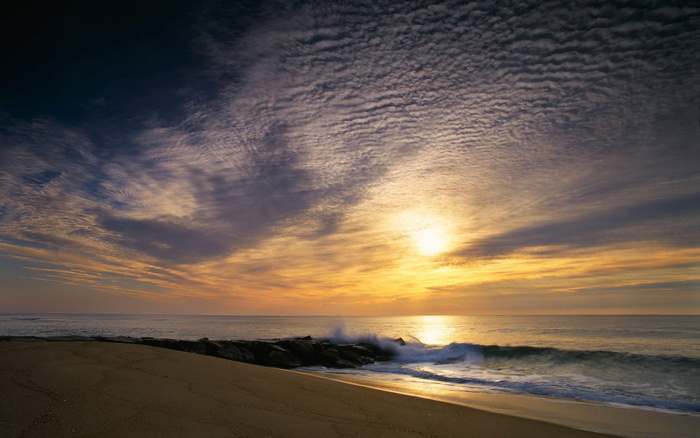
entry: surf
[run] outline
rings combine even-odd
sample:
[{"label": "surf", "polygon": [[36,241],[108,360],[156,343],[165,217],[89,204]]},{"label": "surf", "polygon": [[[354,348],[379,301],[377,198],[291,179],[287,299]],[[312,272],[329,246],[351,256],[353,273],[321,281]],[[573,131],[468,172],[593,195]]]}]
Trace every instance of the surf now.
[{"label": "surf", "polygon": [[649,355],[603,350],[581,350],[531,346],[487,345],[459,342],[453,342],[446,345],[428,345],[408,335],[405,340],[371,334],[350,336],[340,328],[335,330],[331,338],[336,342],[368,342],[375,343],[391,353],[391,360],[366,366],[356,373],[371,377],[378,374],[385,379],[400,379],[409,378],[415,381],[438,382],[458,388],[488,392],[522,393],[628,406],[691,412],[700,412],[700,359],[678,355]]}]

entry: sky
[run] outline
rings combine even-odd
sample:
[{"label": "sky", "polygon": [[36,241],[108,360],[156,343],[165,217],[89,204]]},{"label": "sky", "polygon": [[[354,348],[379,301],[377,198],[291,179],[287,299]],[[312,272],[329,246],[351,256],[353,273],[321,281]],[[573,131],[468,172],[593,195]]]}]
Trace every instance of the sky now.
[{"label": "sky", "polygon": [[0,14],[0,313],[62,312],[291,315],[522,314],[700,314],[700,1],[406,1],[237,1],[32,1],[5,3]]}]

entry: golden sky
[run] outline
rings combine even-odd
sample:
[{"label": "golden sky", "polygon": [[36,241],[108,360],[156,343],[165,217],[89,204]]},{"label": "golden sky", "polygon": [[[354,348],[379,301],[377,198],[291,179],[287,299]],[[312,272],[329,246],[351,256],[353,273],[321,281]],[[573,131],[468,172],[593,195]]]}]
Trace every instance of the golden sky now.
[{"label": "golden sky", "polygon": [[519,6],[493,6],[477,2],[347,2],[335,5],[311,1],[293,5],[263,2],[212,5],[158,2],[128,10],[117,6],[57,6],[51,10],[16,9],[12,26],[3,35],[5,66],[0,79],[9,91],[0,100],[0,312],[71,312],[338,315],[417,314],[517,314],[700,313],[700,129],[698,125],[700,8],[582,4],[577,7],[526,2]]}]

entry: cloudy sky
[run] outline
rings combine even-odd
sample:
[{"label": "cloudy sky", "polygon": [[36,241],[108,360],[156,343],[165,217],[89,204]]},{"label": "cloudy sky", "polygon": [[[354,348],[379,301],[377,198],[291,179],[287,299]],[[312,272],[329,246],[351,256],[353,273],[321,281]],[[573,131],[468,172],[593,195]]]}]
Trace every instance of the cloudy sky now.
[{"label": "cloudy sky", "polygon": [[360,1],[130,1],[14,2],[0,14],[0,312],[50,312],[286,314],[700,313],[700,1]]}]

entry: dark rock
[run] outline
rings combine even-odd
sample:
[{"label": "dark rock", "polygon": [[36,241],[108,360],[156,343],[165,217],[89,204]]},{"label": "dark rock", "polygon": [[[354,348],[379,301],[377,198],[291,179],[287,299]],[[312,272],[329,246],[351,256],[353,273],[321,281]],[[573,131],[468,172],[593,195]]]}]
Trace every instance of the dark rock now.
[{"label": "dark rock", "polygon": [[334,363],[333,368],[344,369],[352,368],[356,369],[361,367],[361,364],[356,363],[352,361],[344,359],[339,359]]},{"label": "dark rock", "polygon": [[264,364],[269,366],[283,368],[294,368],[302,366],[302,361],[297,357],[291,353],[283,349],[271,349],[269,352]]},{"label": "dark rock", "polygon": [[176,349],[183,351],[191,352],[201,354],[206,354],[206,348],[203,342],[195,341],[178,341]]},{"label": "dark rock", "polygon": [[272,348],[271,349],[272,344],[268,342],[256,341],[237,341],[233,343],[233,344],[239,347],[246,349],[252,353],[254,357],[254,363],[261,364],[265,364],[268,356]]},{"label": "dark rock", "polygon": [[282,341],[265,342],[261,341],[236,341],[225,343],[225,348],[226,356],[222,356],[230,359],[263,365],[284,368],[292,368],[302,366],[302,360],[296,355],[277,344]]},{"label": "dark rock", "polygon": [[342,359],[349,361],[354,364],[359,365],[363,365],[370,364],[375,362],[374,356],[370,353],[371,354],[365,354],[365,351],[354,346],[342,346],[341,353]]},{"label": "dark rock", "polygon": [[218,352],[222,357],[227,359],[249,363],[255,363],[255,357],[251,352],[244,348],[233,345],[226,345]]},{"label": "dark rock", "polygon": [[203,344],[205,348],[205,354],[210,356],[223,357],[219,355],[219,350],[223,347],[224,341],[211,341],[207,340],[200,340]]},{"label": "dark rock", "polygon": [[142,339],[138,338],[123,336],[117,336],[115,337],[108,337],[104,338],[105,343],[106,342],[128,343],[141,343]]},{"label": "dark rock", "polygon": [[93,342],[97,340],[92,337],[80,336],[51,336],[42,338],[49,342]]},{"label": "dark rock", "polygon": [[[115,337],[82,337],[76,336],[42,337],[6,337],[0,337],[0,341],[18,340],[31,341],[91,341],[141,344],[156,347],[208,355],[226,359],[254,364],[284,368],[293,368],[301,366],[323,366],[331,368],[356,368],[379,361],[392,359],[394,353],[391,348],[385,349],[377,345],[366,342],[355,344],[335,344],[327,340],[314,340],[309,336],[291,339],[271,341],[228,341],[222,340],[214,341],[204,338],[195,341],[187,340],[165,339],[149,337],[136,338],[119,336]],[[406,345],[399,337],[395,342],[400,345]]]},{"label": "dark rock", "polygon": [[39,337],[31,336],[3,336],[5,337],[0,338],[0,340],[5,341],[12,341],[33,342],[47,342],[47,340],[43,338]]},{"label": "dark rock", "polygon": [[319,363],[324,366],[330,368],[359,368],[360,366],[374,362],[374,357],[364,356],[352,350],[352,346],[340,346],[334,345],[327,348],[318,355]]},{"label": "dark rock", "polygon": [[150,337],[143,337],[139,343],[142,344],[156,347],[174,349],[176,340],[168,339],[158,339]]},{"label": "dark rock", "polygon": [[323,360],[327,360],[331,361],[336,360],[340,358],[340,351],[336,346],[332,346],[332,347],[325,348],[318,356]]},{"label": "dark rock", "polygon": [[316,356],[322,351],[321,344],[308,340],[294,339],[296,340],[291,340],[281,341],[277,344],[296,356],[301,361],[301,365],[313,365],[317,363]]},{"label": "dark rock", "polygon": [[169,339],[142,338],[141,343],[147,345],[176,350],[201,354],[206,354],[206,348],[203,342],[195,341],[177,340]]},{"label": "dark rock", "polygon": [[394,338],[393,342],[396,343],[401,346],[405,346],[406,344],[404,340],[400,337],[395,339]]},{"label": "dark rock", "polygon": [[255,363],[255,356],[248,350],[231,342],[221,341],[217,342],[207,341],[204,342],[208,356],[209,355],[236,361],[250,363]]},{"label": "dark rock", "polygon": [[359,342],[361,343],[354,345],[358,348],[361,348],[370,352],[373,354],[377,354],[382,351],[381,347],[375,344],[370,343],[366,342]]}]

